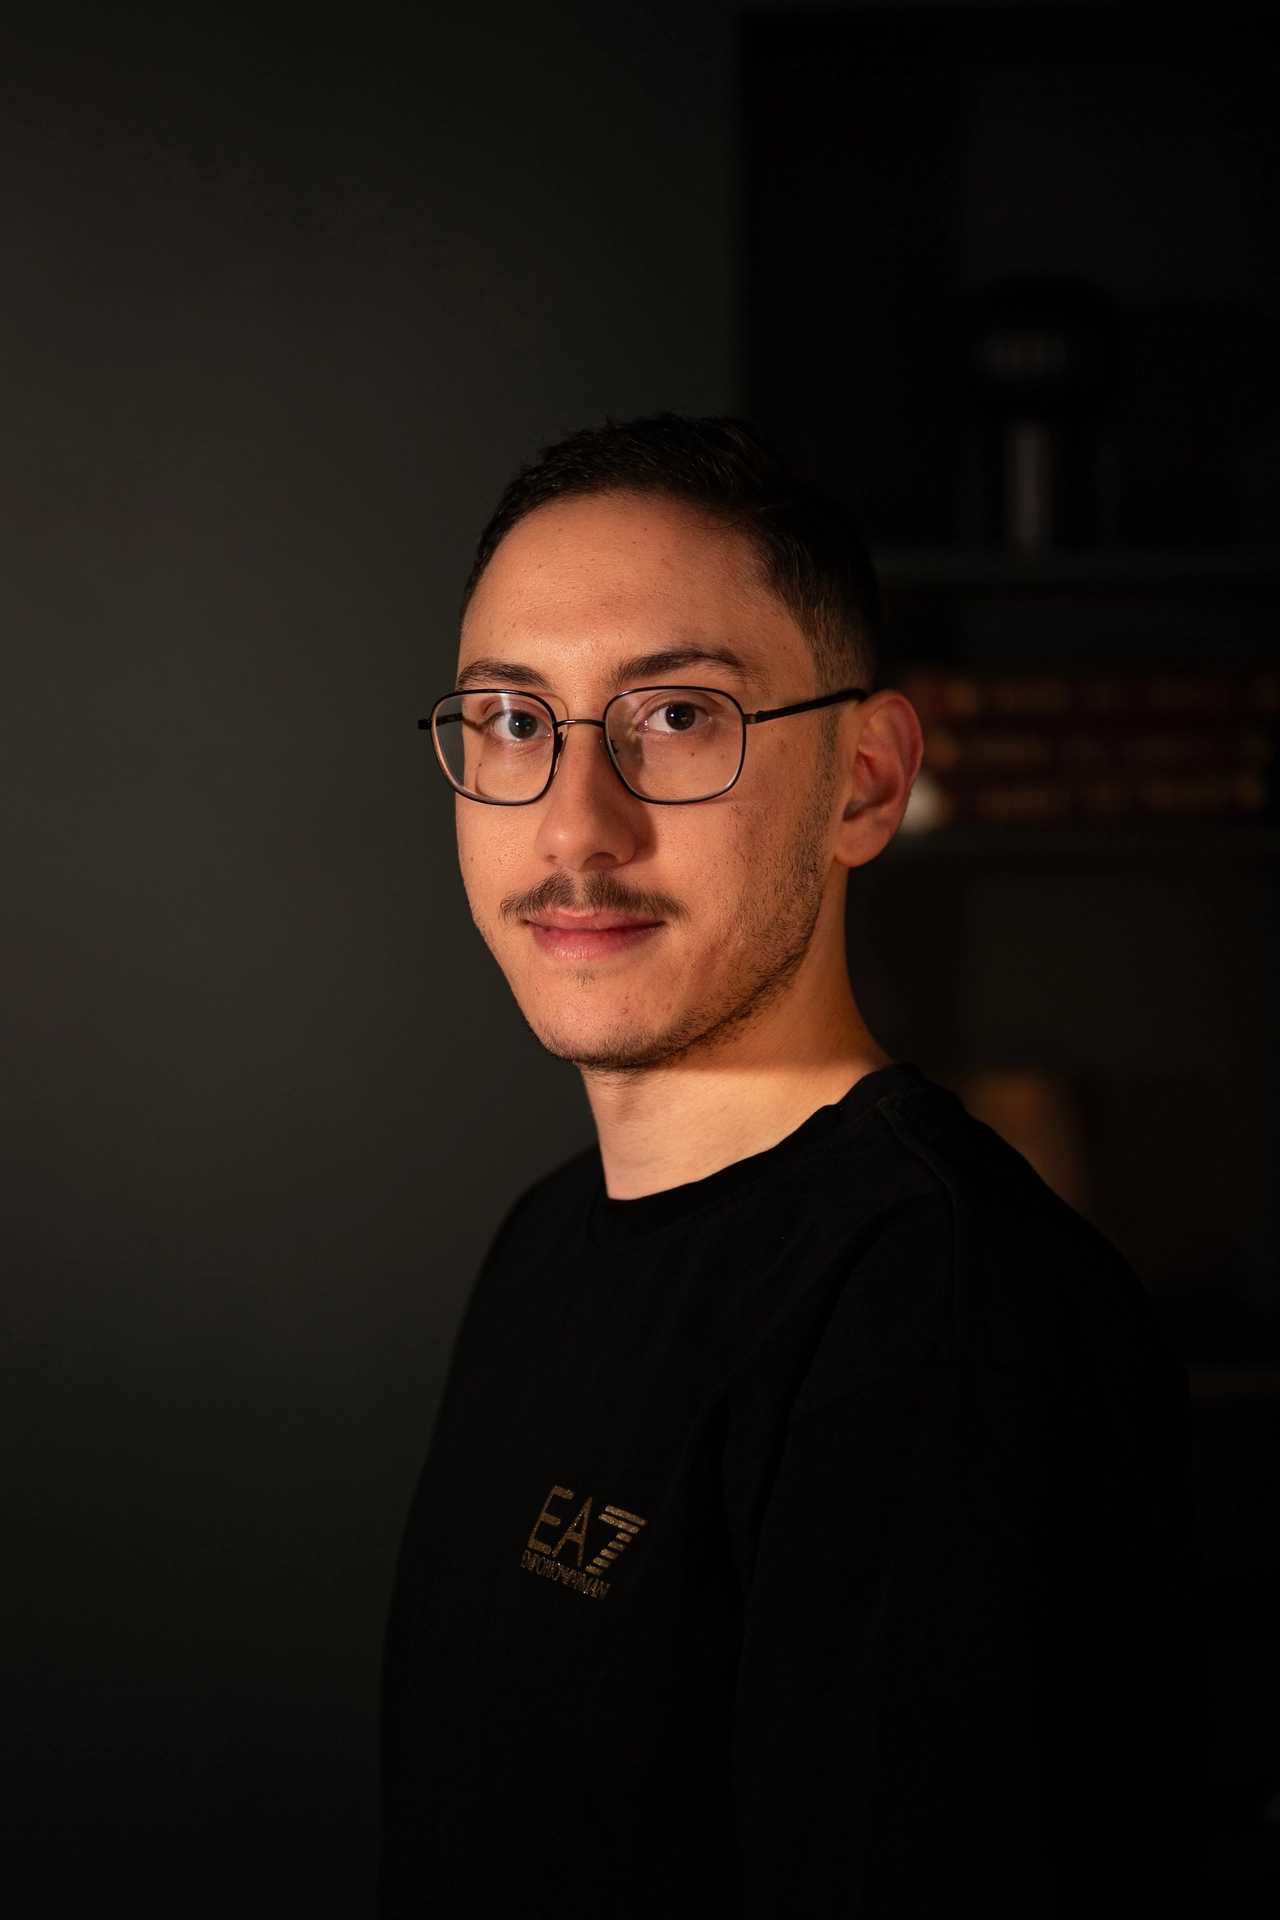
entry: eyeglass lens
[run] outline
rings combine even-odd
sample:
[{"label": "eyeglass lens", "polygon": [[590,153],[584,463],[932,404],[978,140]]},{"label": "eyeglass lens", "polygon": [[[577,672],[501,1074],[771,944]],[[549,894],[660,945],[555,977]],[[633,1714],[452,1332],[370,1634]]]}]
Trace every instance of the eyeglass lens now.
[{"label": "eyeglass lens", "polygon": [[[639,797],[663,803],[712,798],[732,785],[740,769],[744,745],[743,716],[734,701],[714,690],[688,687],[654,687],[628,692],[610,701],[604,716],[607,748],[627,786]],[[539,699],[515,692],[482,690],[449,696],[434,711],[433,734],[441,765],[454,786],[474,798],[502,804],[522,804],[538,798],[548,785],[555,754],[556,726],[550,711]]]}]

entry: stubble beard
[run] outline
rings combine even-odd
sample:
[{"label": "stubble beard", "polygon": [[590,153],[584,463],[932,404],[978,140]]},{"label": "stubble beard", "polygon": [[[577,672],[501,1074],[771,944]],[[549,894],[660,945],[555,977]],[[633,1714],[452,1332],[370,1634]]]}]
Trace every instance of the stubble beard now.
[{"label": "stubble beard", "polygon": [[[751,898],[740,902],[719,947],[734,946],[741,959],[705,1001],[695,1003],[665,1028],[642,1031],[622,1027],[594,1036],[589,1047],[551,1017],[528,1022],[545,1050],[595,1076],[627,1076],[682,1062],[726,1046],[781,998],[808,953],[822,910],[828,868],[822,849],[833,779],[833,768],[819,785],[801,821],[779,849]],[[609,873],[591,873],[577,883],[567,875],[555,875],[528,894],[503,902],[503,918],[514,921],[556,906],[598,911],[654,912],[670,922],[688,918],[683,906],[667,896],[631,888]],[[591,971],[584,969],[562,976],[586,993],[598,983]]]}]

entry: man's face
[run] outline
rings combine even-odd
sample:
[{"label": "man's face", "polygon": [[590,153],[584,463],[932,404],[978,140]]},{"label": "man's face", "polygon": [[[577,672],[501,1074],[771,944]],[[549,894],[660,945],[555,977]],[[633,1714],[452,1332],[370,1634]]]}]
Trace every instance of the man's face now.
[{"label": "man's face", "polygon": [[[618,1071],[652,1065],[733,1033],[773,999],[803,960],[828,889],[838,882],[831,854],[831,757],[823,715],[811,713],[748,729],[745,765],[736,786],[718,798],[689,805],[652,805],[633,796],[618,780],[597,727],[569,728],[551,789],[533,805],[506,808],[457,799],[459,858],[472,912],[532,1028],[549,1050],[588,1068]],[[479,584],[463,626],[458,686],[525,689],[543,695],[559,717],[599,719],[611,695],[638,686],[673,683],[719,687],[749,711],[801,701],[817,692],[811,648],[785,608],[759,583],[750,546],[676,503],[627,494],[556,503],[528,515],[503,541]]]}]

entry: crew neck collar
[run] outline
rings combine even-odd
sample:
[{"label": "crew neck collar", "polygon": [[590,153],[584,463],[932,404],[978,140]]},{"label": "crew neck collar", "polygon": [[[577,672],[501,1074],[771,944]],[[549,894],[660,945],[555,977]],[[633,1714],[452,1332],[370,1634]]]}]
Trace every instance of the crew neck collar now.
[{"label": "crew neck collar", "polygon": [[792,1133],[770,1148],[733,1163],[700,1180],[625,1201],[607,1196],[602,1171],[587,1223],[588,1238],[598,1247],[615,1247],[663,1229],[694,1214],[732,1201],[742,1192],[774,1180],[787,1163],[851,1119],[857,1119],[892,1091],[915,1091],[923,1080],[915,1066],[894,1064],[863,1075],[837,1103],[820,1107]]}]

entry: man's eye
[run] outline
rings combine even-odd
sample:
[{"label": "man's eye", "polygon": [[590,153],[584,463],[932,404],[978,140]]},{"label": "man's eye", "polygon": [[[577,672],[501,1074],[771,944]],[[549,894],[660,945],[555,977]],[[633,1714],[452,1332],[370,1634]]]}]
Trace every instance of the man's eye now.
[{"label": "man's eye", "polygon": [[530,740],[536,737],[539,731],[539,717],[531,712],[507,711],[497,717],[494,726],[499,737],[522,741]]},{"label": "man's eye", "polygon": [[691,702],[666,702],[652,712],[646,724],[650,731],[662,733],[684,733],[695,727],[704,716],[700,708]]}]

